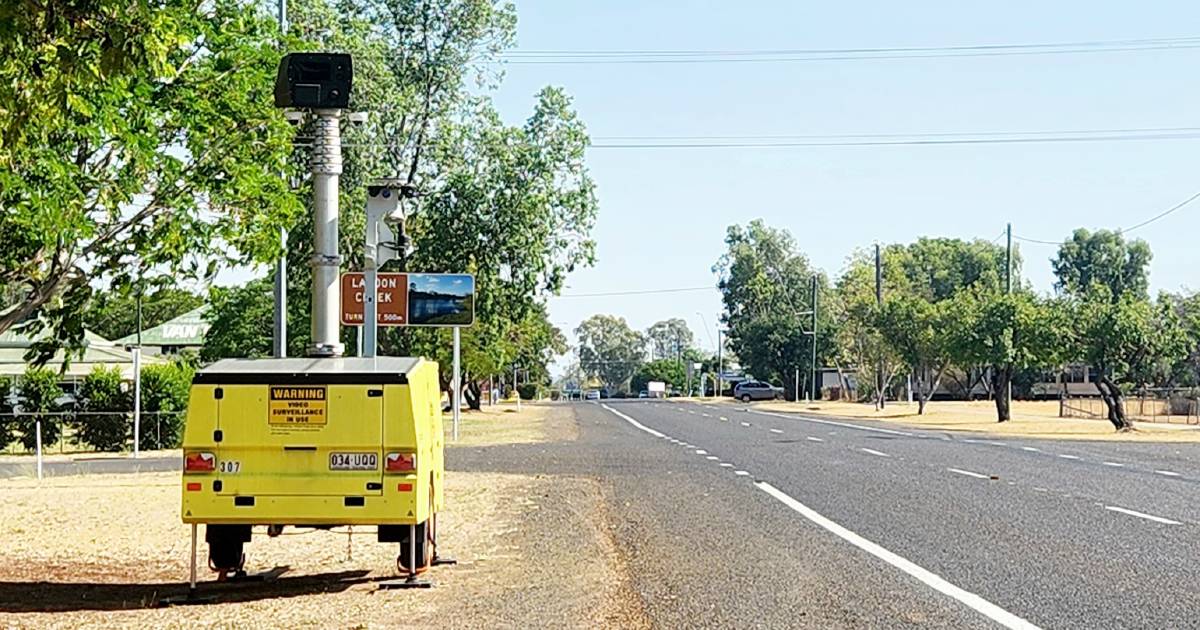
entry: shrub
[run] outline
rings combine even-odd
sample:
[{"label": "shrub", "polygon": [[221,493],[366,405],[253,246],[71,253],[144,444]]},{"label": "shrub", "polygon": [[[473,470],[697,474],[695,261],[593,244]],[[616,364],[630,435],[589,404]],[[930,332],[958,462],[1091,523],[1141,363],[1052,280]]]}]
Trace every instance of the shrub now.
[{"label": "shrub", "polygon": [[43,447],[59,440],[61,432],[61,421],[58,415],[48,415],[59,410],[58,401],[65,394],[59,383],[59,375],[52,370],[42,367],[28,367],[22,377],[19,385],[21,413],[15,417],[12,425],[20,434],[19,438],[22,445],[29,450],[35,449],[37,440],[36,423],[41,419]]},{"label": "shrub", "polygon": [[181,363],[147,366],[142,369],[141,398],[143,416],[141,424],[141,448],[154,449],[176,448],[180,443],[183,421],[186,410],[192,377],[194,370],[188,365]]},{"label": "shrub", "polygon": [[537,384],[533,383],[525,383],[518,386],[517,389],[520,398],[524,400],[532,400],[536,398],[539,388]]},{"label": "shrub", "polygon": [[80,441],[98,450],[107,451],[118,451],[124,449],[131,433],[131,423],[128,414],[132,405],[131,395],[122,389],[122,378],[118,368],[107,369],[98,365],[82,382],[78,395],[80,410],[76,420],[77,436]]}]

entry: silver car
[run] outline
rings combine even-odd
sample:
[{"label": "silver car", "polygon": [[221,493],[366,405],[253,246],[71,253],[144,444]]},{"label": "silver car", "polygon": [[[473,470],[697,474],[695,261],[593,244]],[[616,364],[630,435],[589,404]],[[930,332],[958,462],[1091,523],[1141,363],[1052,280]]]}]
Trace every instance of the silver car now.
[{"label": "silver car", "polygon": [[741,382],[736,385],[733,391],[734,397],[744,402],[749,402],[753,400],[774,400],[783,396],[783,389],[764,382],[751,380]]}]

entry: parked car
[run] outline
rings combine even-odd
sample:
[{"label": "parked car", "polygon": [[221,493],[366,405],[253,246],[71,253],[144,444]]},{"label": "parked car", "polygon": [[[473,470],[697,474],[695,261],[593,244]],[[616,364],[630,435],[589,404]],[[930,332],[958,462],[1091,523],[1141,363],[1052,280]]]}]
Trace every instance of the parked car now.
[{"label": "parked car", "polygon": [[649,394],[648,390],[641,390],[638,395],[638,398],[641,399],[649,398]]},{"label": "parked car", "polygon": [[600,392],[597,390],[587,390],[585,394],[585,400],[600,400],[601,396]]},{"label": "parked car", "polygon": [[738,383],[734,388],[734,397],[744,402],[749,402],[753,400],[772,400],[783,397],[783,389],[764,382],[748,380]]}]

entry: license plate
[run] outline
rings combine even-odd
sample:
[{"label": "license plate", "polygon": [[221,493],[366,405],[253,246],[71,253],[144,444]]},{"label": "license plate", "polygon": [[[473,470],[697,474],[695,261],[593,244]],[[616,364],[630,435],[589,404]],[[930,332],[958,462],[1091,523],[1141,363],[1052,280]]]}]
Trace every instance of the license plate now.
[{"label": "license plate", "polygon": [[330,470],[339,470],[370,471],[378,469],[378,453],[350,453],[334,452],[330,453],[329,464]]}]

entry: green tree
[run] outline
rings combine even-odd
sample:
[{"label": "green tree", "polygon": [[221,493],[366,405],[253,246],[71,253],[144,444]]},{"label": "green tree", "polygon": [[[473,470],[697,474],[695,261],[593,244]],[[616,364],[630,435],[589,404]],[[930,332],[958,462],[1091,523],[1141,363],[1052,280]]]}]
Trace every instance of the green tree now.
[{"label": "green tree", "polygon": [[[111,292],[98,294],[89,305],[84,318],[84,327],[107,339],[113,340],[137,333],[137,303],[136,290],[132,288],[124,293]],[[143,295],[142,303],[142,322],[143,330],[151,328],[188,312],[204,304],[204,297],[187,290],[170,287],[163,287]]]},{"label": "green tree", "polygon": [[141,407],[144,414],[140,430],[140,442],[143,449],[166,449],[178,447],[182,436],[181,431],[188,401],[193,372],[189,366],[178,363],[145,366],[142,371]]},{"label": "green tree", "polygon": [[652,356],[656,358],[674,358],[681,355],[683,351],[692,347],[694,340],[693,335],[685,320],[678,318],[672,318],[654,323],[645,332],[645,336],[651,347]]},{"label": "green tree", "polygon": [[[223,358],[257,358],[270,356],[272,349],[272,332],[273,304],[272,283],[270,279],[256,279],[237,287],[215,287],[210,292],[210,307],[205,316],[211,325],[205,337],[204,345],[201,351],[201,360],[207,362]],[[303,356],[303,337],[289,336],[289,355]],[[294,320],[289,317],[289,328]]]},{"label": "green tree", "polygon": [[[718,287],[722,292],[725,311],[722,319],[728,326],[728,341],[746,370],[761,379],[783,384],[789,398],[795,399],[793,373],[798,368],[807,373],[811,362],[813,337],[805,332],[811,332],[812,278],[817,277],[819,304],[829,305],[831,296],[824,276],[816,271],[804,256],[796,252],[794,238],[786,231],[769,227],[759,219],[744,227],[736,225],[728,227],[726,239],[727,251],[713,268],[720,276]],[[818,306],[817,327],[818,347],[818,365],[827,365],[836,350],[832,341],[837,325],[832,309]]]},{"label": "green tree", "polygon": [[1058,302],[1041,299],[1026,290],[1008,294],[992,289],[973,289],[958,292],[952,300],[945,302],[947,309],[944,332],[951,357],[960,365],[983,365],[991,375],[998,422],[1008,421],[1011,417],[1009,397],[1005,395],[1016,371],[1043,369],[1060,365],[1066,349],[1063,340],[1069,336],[1069,328],[1063,306]]},{"label": "green tree", "polygon": [[654,381],[660,381],[666,383],[673,392],[684,392],[686,388],[686,373],[683,365],[675,359],[656,359],[640,366],[631,378],[630,392],[639,392],[647,389],[647,383]]},{"label": "green tree", "polygon": [[1082,299],[1075,299],[1071,315],[1074,331],[1074,356],[1094,368],[1096,387],[1106,405],[1108,418],[1117,431],[1134,430],[1134,421],[1126,413],[1123,402],[1125,392],[1129,387],[1143,385],[1151,379],[1158,361],[1175,361],[1187,356],[1186,335],[1169,300],[1163,298],[1156,304],[1141,298],[1134,292],[1128,292],[1119,298],[1112,299],[1106,286],[1093,284],[1093,289]]},{"label": "green tree", "polygon": [[128,414],[133,406],[130,393],[123,390],[120,370],[116,368],[107,369],[98,364],[83,380],[77,396],[78,414],[75,419],[77,439],[97,450],[106,451],[119,451],[124,449],[131,434],[131,420]]},{"label": "green tree", "polygon": [[1186,357],[1170,368],[1172,384],[1177,385],[1194,387],[1200,385],[1200,292],[1194,292],[1189,295],[1177,295],[1170,298],[1174,304],[1177,315],[1183,327],[1184,339],[1186,350]]},{"label": "green tree", "polygon": [[645,340],[641,334],[629,327],[624,318],[608,315],[595,315],[583,321],[575,330],[577,340],[580,365],[588,377],[597,377],[611,390],[621,390],[643,361]]},{"label": "green tree", "polygon": [[1097,286],[1106,288],[1109,299],[1118,301],[1128,294],[1141,299],[1148,299],[1148,268],[1152,255],[1149,245],[1140,239],[1126,241],[1121,233],[1107,230],[1092,232],[1080,227],[1060,246],[1057,256],[1051,261],[1058,280],[1057,286],[1064,294],[1077,297],[1093,294]]},{"label": "green tree", "polygon": [[60,438],[62,426],[61,417],[55,414],[61,410],[60,401],[64,394],[59,382],[59,376],[55,371],[41,367],[31,366],[26,369],[19,383],[20,395],[20,411],[12,425],[19,434],[20,443],[28,450],[35,450],[37,442],[37,422],[41,422],[41,439],[44,447],[54,443]]},{"label": "green tree", "polygon": [[279,57],[276,25],[252,5],[234,0],[193,3],[131,3],[102,0],[84,5],[54,0],[46,3],[8,3],[4,11],[19,18],[5,23],[0,51],[0,95],[9,115],[2,116],[10,132],[0,151],[0,283],[18,287],[21,298],[0,313],[0,332],[22,321],[35,336],[46,325],[54,332],[36,349],[44,359],[59,345],[79,347],[91,287],[105,285],[124,292],[139,275],[152,287],[165,278],[210,277],[221,263],[264,261],[278,253],[278,228],[289,223],[301,209],[285,183],[293,131],[272,103],[272,85]]},{"label": "green tree", "polygon": [[930,397],[939,387],[944,373],[950,362],[951,352],[946,334],[947,323],[953,316],[945,306],[945,302],[933,302],[911,295],[901,295],[889,298],[877,312],[875,325],[883,339],[890,345],[900,360],[904,363],[913,379],[914,391],[918,400],[918,413],[922,415]]}]

